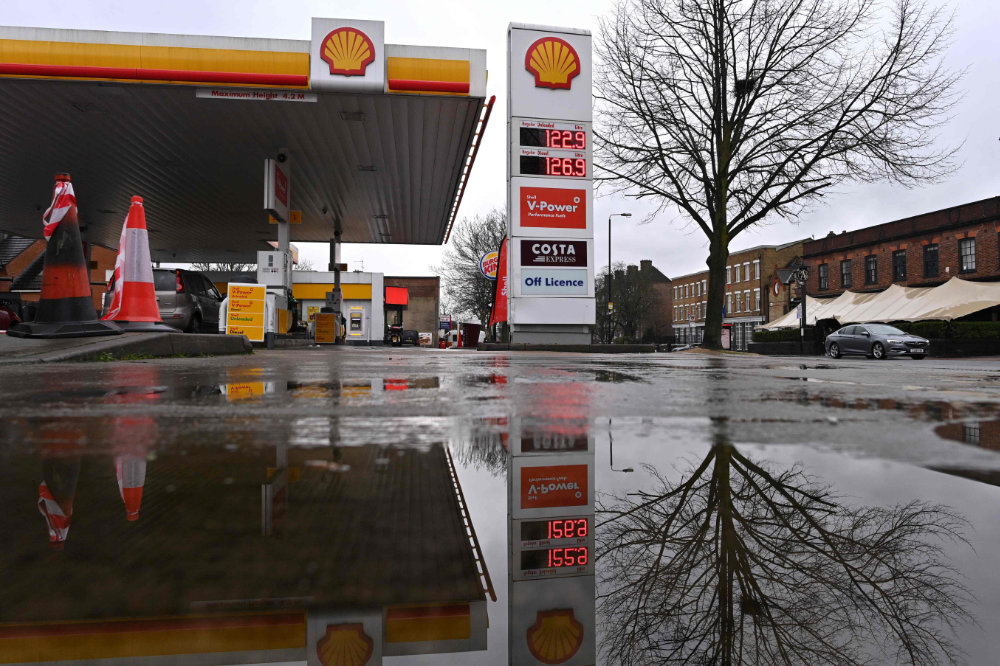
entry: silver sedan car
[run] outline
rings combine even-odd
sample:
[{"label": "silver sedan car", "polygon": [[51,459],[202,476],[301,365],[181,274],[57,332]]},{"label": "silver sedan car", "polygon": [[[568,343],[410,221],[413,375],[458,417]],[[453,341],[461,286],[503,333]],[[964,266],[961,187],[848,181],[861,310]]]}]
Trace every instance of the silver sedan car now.
[{"label": "silver sedan car", "polygon": [[907,333],[889,325],[877,323],[847,325],[826,337],[825,344],[827,354],[834,359],[846,354],[862,354],[870,358],[881,359],[898,356],[905,356],[917,359],[923,359],[928,352],[929,343],[927,339]]}]

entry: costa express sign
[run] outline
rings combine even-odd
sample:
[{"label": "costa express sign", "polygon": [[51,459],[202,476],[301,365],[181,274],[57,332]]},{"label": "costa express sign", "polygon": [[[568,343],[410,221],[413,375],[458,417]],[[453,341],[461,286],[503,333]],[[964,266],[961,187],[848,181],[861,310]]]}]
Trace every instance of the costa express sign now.
[{"label": "costa express sign", "polygon": [[588,504],[588,465],[565,465],[521,468],[521,509],[583,506]]},{"label": "costa express sign", "polygon": [[587,241],[553,240],[544,240],[531,239],[520,241],[520,266],[558,266],[587,267]]}]

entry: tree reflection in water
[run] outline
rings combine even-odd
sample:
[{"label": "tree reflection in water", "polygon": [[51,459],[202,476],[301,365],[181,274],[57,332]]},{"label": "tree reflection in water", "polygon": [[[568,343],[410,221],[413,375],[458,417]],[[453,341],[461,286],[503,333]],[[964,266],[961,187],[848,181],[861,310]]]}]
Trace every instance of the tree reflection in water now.
[{"label": "tree reflection in water", "polygon": [[676,484],[649,467],[660,489],[616,498],[599,504],[598,538],[599,611],[605,634],[601,648],[607,662],[626,664],[844,664],[897,663],[932,664],[954,662],[961,654],[953,640],[955,628],[970,619],[965,607],[970,595],[944,557],[943,546],[948,542],[964,543],[965,520],[946,507],[917,501],[893,507],[852,506],[797,467],[779,473],[753,462],[729,443],[717,418],[715,439],[707,456]]}]

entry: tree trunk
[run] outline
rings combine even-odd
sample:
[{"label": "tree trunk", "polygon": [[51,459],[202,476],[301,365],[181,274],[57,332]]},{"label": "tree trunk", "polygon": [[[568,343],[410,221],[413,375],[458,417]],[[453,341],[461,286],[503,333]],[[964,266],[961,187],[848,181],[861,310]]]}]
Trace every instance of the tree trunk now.
[{"label": "tree trunk", "polygon": [[726,265],[728,261],[728,243],[717,234],[711,239],[709,255],[707,263],[709,269],[707,307],[704,336],[702,346],[709,349],[721,349],[721,333],[726,283],[725,279]]}]

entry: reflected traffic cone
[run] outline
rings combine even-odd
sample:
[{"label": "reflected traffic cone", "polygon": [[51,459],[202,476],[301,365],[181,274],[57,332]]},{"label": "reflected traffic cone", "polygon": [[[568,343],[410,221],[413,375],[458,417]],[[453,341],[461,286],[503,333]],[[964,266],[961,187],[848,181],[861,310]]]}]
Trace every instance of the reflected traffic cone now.
[{"label": "reflected traffic cone", "polygon": [[41,295],[35,321],[20,323],[8,329],[8,335],[16,337],[79,337],[118,334],[122,332],[116,325],[100,321],[95,315],[88,270],[84,256],[74,191],[68,174],[57,174],[52,203],[43,216],[44,234],[47,240],[43,271]]},{"label": "reflected traffic cone", "polygon": [[102,319],[116,322],[124,331],[177,332],[161,322],[155,295],[152,267],[143,201],[140,196],[132,196],[130,208],[123,227],[114,271],[112,299],[108,312]]},{"label": "reflected traffic cone", "polygon": [[138,521],[146,472],[146,461],[145,456],[135,455],[122,455],[115,458],[116,475],[121,496],[125,505],[127,521]]},{"label": "reflected traffic cone", "polygon": [[68,459],[47,459],[43,461],[43,480],[39,487],[38,508],[47,525],[50,546],[56,549],[62,549],[67,538],[73,512],[73,503],[80,471],[81,461],[79,457]]}]

